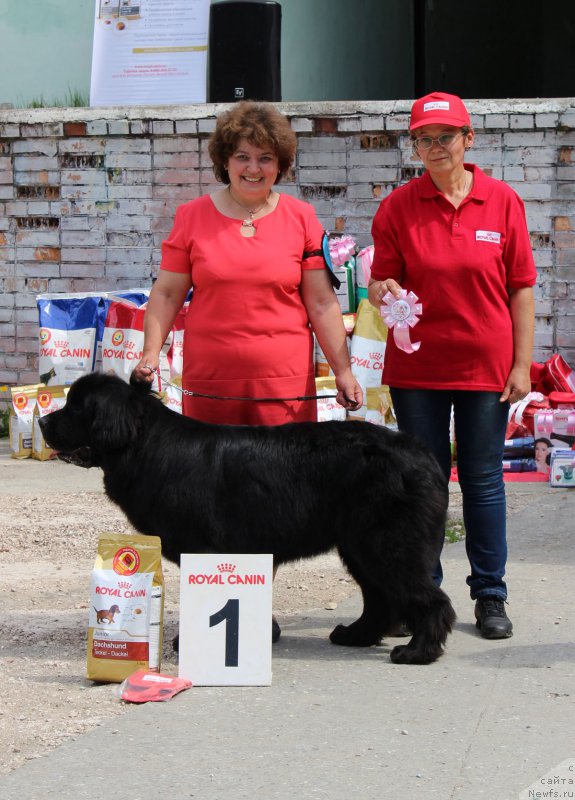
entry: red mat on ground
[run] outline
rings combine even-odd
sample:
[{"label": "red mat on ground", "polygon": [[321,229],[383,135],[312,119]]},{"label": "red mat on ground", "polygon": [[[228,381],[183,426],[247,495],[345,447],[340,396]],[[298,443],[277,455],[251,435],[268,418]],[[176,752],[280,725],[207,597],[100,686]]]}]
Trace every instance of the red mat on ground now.
[{"label": "red mat on ground", "polygon": [[[542,473],[532,472],[526,472],[522,473],[504,473],[504,482],[549,482],[549,476]],[[456,466],[451,471],[451,481],[457,481],[458,479]]]}]

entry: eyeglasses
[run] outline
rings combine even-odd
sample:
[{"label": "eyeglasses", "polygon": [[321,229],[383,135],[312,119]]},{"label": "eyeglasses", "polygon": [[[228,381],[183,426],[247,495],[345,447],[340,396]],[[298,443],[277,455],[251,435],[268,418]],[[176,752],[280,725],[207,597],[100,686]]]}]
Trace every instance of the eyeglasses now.
[{"label": "eyeglasses", "polygon": [[434,142],[437,142],[441,147],[445,149],[449,148],[460,135],[464,135],[461,131],[454,134],[444,134],[436,138],[426,136],[417,138],[414,141],[415,147],[420,150],[430,150]]}]

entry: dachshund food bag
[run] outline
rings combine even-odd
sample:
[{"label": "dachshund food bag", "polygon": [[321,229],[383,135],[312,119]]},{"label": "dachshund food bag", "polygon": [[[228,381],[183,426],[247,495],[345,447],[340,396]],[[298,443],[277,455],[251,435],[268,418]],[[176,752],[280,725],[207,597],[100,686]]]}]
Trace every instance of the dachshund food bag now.
[{"label": "dachshund food bag", "polygon": [[139,668],[159,672],[161,664],[164,586],[161,562],[161,541],[159,537],[134,534],[102,534],[99,539],[98,550],[92,575],[88,639],[87,676],[89,680],[105,682],[120,682]]}]

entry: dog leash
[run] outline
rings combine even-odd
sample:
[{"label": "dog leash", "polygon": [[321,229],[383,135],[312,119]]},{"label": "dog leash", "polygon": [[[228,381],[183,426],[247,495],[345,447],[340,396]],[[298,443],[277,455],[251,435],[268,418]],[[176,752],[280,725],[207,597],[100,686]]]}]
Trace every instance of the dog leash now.
[{"label": "dog leash", "polygon": [[176,389],[186,396],[195,397],[199,397],[205,399],[229,401],[273,402],[304,401],[308,401],[322,399],[334,399],[338,396],[334,394],[326,395],[311,395],[292,397],[245,397],[223,396],[206,394],[189,390],[172,383],[161,378],[159,370],[154,368],[149,365],[145,365],[152,373],[156,374],[161,381],[163,385]]}]

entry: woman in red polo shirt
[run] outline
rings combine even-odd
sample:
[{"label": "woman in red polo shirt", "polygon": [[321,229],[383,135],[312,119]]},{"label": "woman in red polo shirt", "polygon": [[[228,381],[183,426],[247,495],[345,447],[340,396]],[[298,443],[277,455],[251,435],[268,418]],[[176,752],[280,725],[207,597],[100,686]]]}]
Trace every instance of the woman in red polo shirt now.
[{"label": "woman in red polo shirt", "polygon": [[[490,178],[475,165],[464,163],[465,152],[473,146],[474,134],[467,109],[459,97],[443,93],[433,93],[417,100],[411,109],[410,130],[414,154],[422,160],[426,173],[395,190],[382,201],[371,226],[375,248],[369,291],[370,303],[379,308],[387,291],[399,298],[401,289],[415,292],[424,309],[414,334],[422,346],[410,354],[397,347],[391,335],[387,344],[383,380],[390,387],[399,426],[430,445],[446,476],[450,477],[450,421],[453,408],[458,458],[458,476],[462,492],[467,552],[472,572],[467,580],[475,607],[476,625],[486,639],[506,638],[512,635],[512,624],[505,611],[506,513],[502,460],[509,405],[529,393],[534,323],[533,291],[536,275],[522,201],[504,182]],[[435,578],[441,582],[441,564]]]}]

